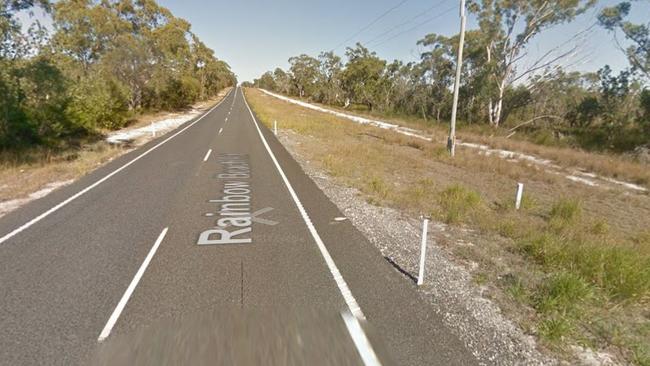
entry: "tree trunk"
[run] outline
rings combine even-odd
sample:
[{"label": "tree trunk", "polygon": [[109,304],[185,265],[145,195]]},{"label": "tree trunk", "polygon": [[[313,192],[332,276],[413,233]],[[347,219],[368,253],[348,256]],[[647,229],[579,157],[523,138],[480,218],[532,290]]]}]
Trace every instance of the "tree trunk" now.
[{"label": "tree trunk", "polygon": [[501,121],[503,105],[503,102],[505,90],[505,85],[506,81],[507,80],[503,79],[500,84],[499,87],[499,95],[493,113],[492,124],[495,128],[499,126]]},{"label": "tree trunk", "polygon": [[[491,96],[488,103],[488,117],[489,123],[492,127],[494,125],[493,116],[493,101]],[[488,65],[491,61],[491,52],[492,42],[490,42],[490,44],[486,46],[487,58]]]}]

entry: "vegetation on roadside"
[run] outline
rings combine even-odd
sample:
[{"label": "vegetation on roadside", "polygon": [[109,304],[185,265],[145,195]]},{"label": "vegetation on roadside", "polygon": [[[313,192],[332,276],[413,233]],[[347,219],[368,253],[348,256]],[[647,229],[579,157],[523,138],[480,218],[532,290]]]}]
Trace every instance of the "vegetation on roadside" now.
[{"label": "vegetation on roadside", "polygon": [[[192,33],[188,22],[175,16],[152,0],[125,0],[105,1],[85,0],[35,1],[0,1],[0,151],[22,151],[39,146],[59,150],[84,144],[100,131],[120,128],[142,112],[183,108],[197,101],[213,97],[222,89],[235,84],[236,80],[228,65],[215,57],[213,51],[204,45],[196,35]],[[25,31],[19,19],[35,12],[42,13],[52,21],[52,30],[43,26],[38,18],[31,17],[32,23]]]},{"label": "vegetation on roadside", "polygon": [[[44,145],[37,145],[29,148],[19,149],[8,149],[0,152],[0,202],[11,201],[15,199],[22,200],[41,189],[49,184],[71,181],[80,177],[109,161],[129,151],[153,137],[146,135],[124,144],[112,144],[102,139],[96,140],[91,137],[78,139],[75,143],[69,141],[67,147],[60,148]],[[139,128],[161,119],[169,118],[170,113],[161,111],[157,113],[145,113],[134,117],[130,127]],[[218,102],[226,95],[229,88],[226,88],[215,97],[192,105],[192,109],[206,110]],[[13,209],[12,205],[0,205],[0,215]]]},{"label": "vegetation on roadside", "polygon": [[[247,89],[246,94],[251,106],[261,121],[269,126],[276,119],[280,130],[289,130],[299,135],[297,148],[306,160],[319,165],[340,183],[359,189],[371,203],[397,208],[413,215],[428,214],[437,220],[448,223],[455,236],[460,237],[469,229],[481,234],[470,238],[474,245],[446,245],[457,257],[480,264],[475,274],[482,284],[494,289],[492,296],[527,331],[538,336],[544,346],[570,360],[573,345],[614,353],[621,361],[641,365],[650,363],[650,314],[648,308],[650,297],[650,200],[642,195],[635,197],[573,184],[520,163],[508,162],[494,156],[481,156],[460,149],[455,159],[450,159],[442,146],[433,145],[388,131],[352,123],[334,116],[305,109],[273,98],[253,89]],[[527,182],[522,208],[515,211],[513,202],[514,188],[518,180]]]},{"label": "vegetation on roadside", "polygon": [[[494,1],[470,1],[468,7],[478,24],[478,28],[467,31],[460,91],[459,117],[465,125],[462,130],[469,128],[487,135],[498,134],[520,137],[538,144],[578,147],[594,151],[629,152],[640,146],[650,144],[650,58],[650,24],[633,24],[626,20],[633,7],[630,2],[623,2],[615,6],[604,8],[599,15],[600,26],[614,33],[622,34],[629,46],[621,56],[629,59],[630,67],[617,73],[605,64],[598,72],[583,73],[561,68],[560,64],[571,65],[583,41],[592,34],[590,28],[577,33],[565,43],[552,48],[537,59],[530,59],[530,43],[540,34],[555,26],[569,22],[595,7],[598,1],[588,0],[563,2],[498,0]],[[386,61],[362,44],[347,48],[344,60],[330,50],[315,57],[304,54],[289,58],[290,70],[275,69],[254,80],[254,86],[354,111],[379,112],[385,116],[418,117],[428,125],[450,120],[452,92],[456,62],[458,35],[449,37],[437,34],[428,34],[417,43],[422,49],[419,62]],[[647,12],[646,4],[636,2],[637,12]],[[486,131],[483,125],[494,127]]]}]

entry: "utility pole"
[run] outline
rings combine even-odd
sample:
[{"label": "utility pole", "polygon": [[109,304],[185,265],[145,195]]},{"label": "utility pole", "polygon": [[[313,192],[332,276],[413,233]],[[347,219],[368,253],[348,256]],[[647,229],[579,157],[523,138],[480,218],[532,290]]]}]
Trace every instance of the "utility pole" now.
[{"label": "utility pole", "polygon": [[447,146],[451,156],[455,156],[456,132],[456,122],[458,102],[460,80],[462,68],[462,64],[464,43],[465,29],[466,23],[465,0],[460,0],[460,16],[461,20],[459,45],[455,79],[452,112],[450,127],[450,131]]}]

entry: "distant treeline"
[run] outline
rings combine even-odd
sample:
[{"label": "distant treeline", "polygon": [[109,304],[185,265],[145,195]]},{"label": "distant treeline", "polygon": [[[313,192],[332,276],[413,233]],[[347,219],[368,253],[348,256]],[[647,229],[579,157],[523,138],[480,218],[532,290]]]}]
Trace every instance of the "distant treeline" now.
[{"label": "distant treeline", "polygon": [[[115,129],[121,127],[136,114],[148,110],[176,109],[215,95],[222,89],[236,84],[236,79],[228,64],[216,58],[213,52],[192,33],[188,21],[178,18],[152,0],[61,0],[51,3],[47,0],[13,0],[0,2],[0,149],[11,149],[39,144],[59,146],[70,140],[88,135],[100,129]],[[33,12],[40,8],[53,18],[53,30],[45,29],[37,20],[24,32],[17,16],[21,12]]]},{"label": "distant treeline", "polygon": [[[524,132],[538,143],[554,144],[563,143],[598,150],[626,151],[650,142],[650,40],[648,24],[634,24],[626,20],[632,5],[626,2],[602,10],[598,18],[599,26],[624,36],[630,46],[626,50],[610,49],[629,59],[630,67],[616,74],[607,66],[594,73],[567,72],[561,65],[570,66],[584,61],[580,56],[590,50],[580,50],[581,43],[591,34],[589,29],[567,36],[569,41],[532,60],[527,49],[531,39],[555,25],[572,21],[578,15],[596,6],[597,1],[589,0],[563,2],[494,0],[469,2],[469,9],[478,19],[479,28],[466,32],[463,68],[460,89],[459,117],[463,123],[500,126],[518,133]],[[253,82],[255,86],[328,104],[353,108],[363,107],[368,110],[389,114],[409,115],[447,123],[450,118],[459,37],[429,34],[416,43],[423,49],[418,62],[385,61],[360,43],[345,51],[346,61],[331,51],[313,57],[303,54],[289,59],[290,70],[277,69],[264,74]]]}]

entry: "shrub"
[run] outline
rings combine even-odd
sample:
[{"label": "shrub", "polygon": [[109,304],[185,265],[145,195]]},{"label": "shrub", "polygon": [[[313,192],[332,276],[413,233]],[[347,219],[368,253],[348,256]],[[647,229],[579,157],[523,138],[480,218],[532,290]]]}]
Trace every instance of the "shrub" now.
[{"label": "shrub", "polygon": [[126,124],[128,112],[128,90],[116,80],[108,78],[108,79],[97,76],[83,79],[75,86],[72,92],[72,101],[68,108],[68,114],[75,119],[83,126],[88,129],[103,128],[112,130],[121,128]]},{"label": "shrub", "polygon": [[576,223],[582,214],[582,209],[580,201],[573,199],[564,199],[555,203],[552,207],[550,214],[550,221],[552,226],[563,228]]},{"label": "shrub", "polygon": [[582,302],[589,299],[593,294],[591,286],[580,276],[574,273],[568,272],[560,272],[553,275],[544,282],[538,289],[535,296],[535,306],[541,313],[552,313],[557,312],[564,315],[575,311]]},{"label": "shrub", "polygon": [[565,337],[571,332],[573,328],[571,324],[568,320],[563,317],[557,315],[545,319],[540,323],[539,330],[540,336],[549,341],[553,342],[557,342],[561,340]]},{"label": "shrub", "polygon": [[455,184],[448,187],[440,193],[438,202],[442,209],[443,220],[447,223],[458,223],[462,221],[473,211],[480,205],[481,201],[480,195],[478,193],[458,184]]},{"label": "shrub", "polygon": [[365,185],[366,191],[372,194],[376,195],[381,199],[387,198],[392,188],[387,184],[384,181],[381,177],[374,176],[368,179]]}]

